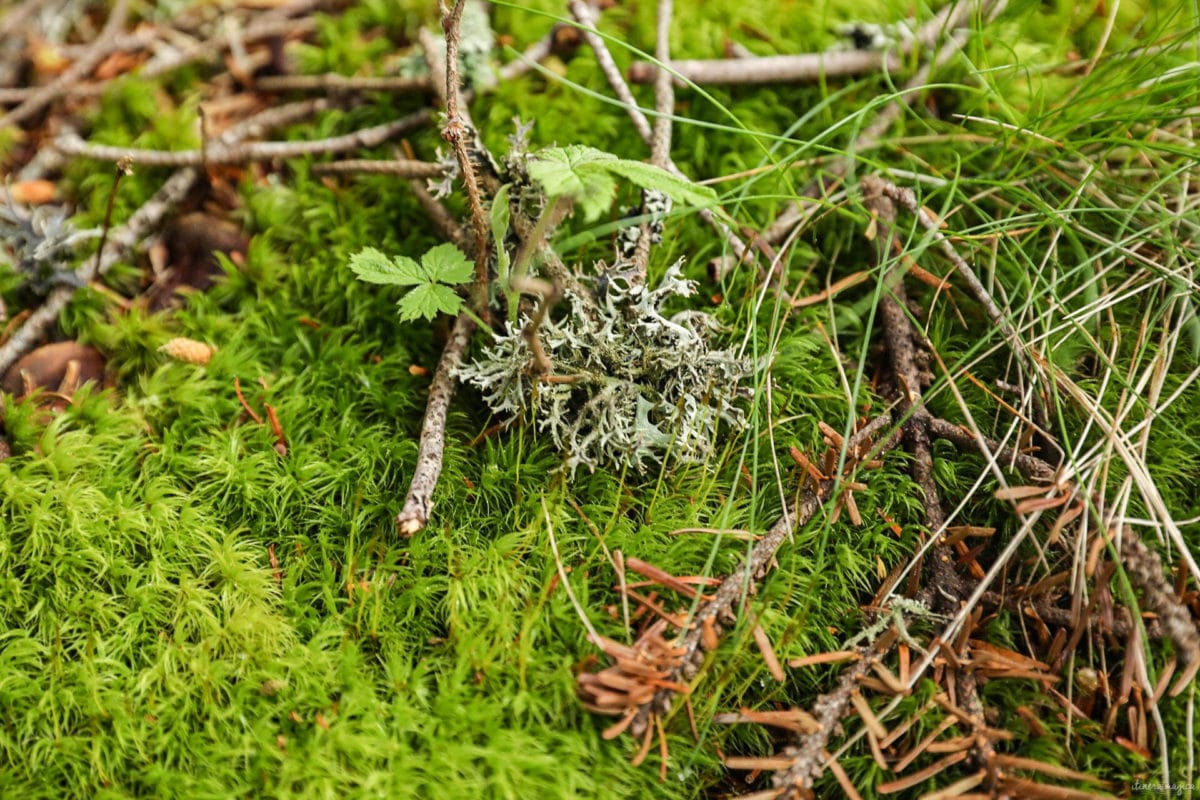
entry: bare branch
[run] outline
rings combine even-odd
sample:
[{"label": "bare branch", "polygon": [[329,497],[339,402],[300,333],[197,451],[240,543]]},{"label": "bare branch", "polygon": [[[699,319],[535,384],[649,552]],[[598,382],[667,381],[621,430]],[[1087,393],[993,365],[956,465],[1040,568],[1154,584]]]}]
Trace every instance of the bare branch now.
[{"label": "bare branch", "polygon": [[351,159],[340,161],[313,165],[312,170],[313,174],[351,174],[356,173],[383,174],[416,179],[441,177],[447,172],[441,164],[410,160],[377,160]]},{"label": "bare branch", "polygon": [[254,89],[261,91],[323,91],[332,93],[349,92],[380,91],[396,94],[426,92],[433,88],[429,77],[363,76],[346,76],[334,73],[320,75],[288,75],[266,76],[254,79]]},{"label": "bare branch", "polygon": [[[734,85],[814,82],[826,78],[860,75],[885,70],[890,72],[897,71],[902,64],[897,54],[872,51],[848,50],[818,53],[725,59],[675,61],[670,65],[676,76],[667,75],[678,88],[691,84],[702,85]],[[644,84],[654,82],[661,70],[652,62],[636,61],[630,65],[628,75],[633,83]]]},{"label": "bare branch", "polygon": [[398,532],[405,537],[409,537],[426,527],[433,506],[432,495],[439,479],[443,461],[446,421],[449,405],[456,389],[452,371],[461,363],[476,324],[467,313],[461,313],[457,318],[438,365],[431,385],[421,432],[417,462],[403,509],[397,517]]},{"label": "bare branch", "polygon": [[490,319],[489,301],[490,255],[488,247],[489,223],[478,178],[468,148],[468,142],[474,139],[475,133],[459,84],[458,68],[459,28],[467,0],[457,0],[450,12],[444,15],[442,22],[445,34],[445,56],[443,60],[436,57],[438,50],[430,33],[423,29],[419,34],[432,74],[434,87],[439,90],[446,110],[447,120],[442,132],[442,138],[451,145],[458,161],[462,180],[467,193],[474,236],[475,278],[472,288],[474,310],[484,322]]},{"label": "bare branch", "polygon": [[[916,362],[914,343],[917,332],[905,314],[906,296],[901,273],[887,266],[893,262],[891,251],[894,240],[895,207],[890,198],[875,189],[876,184],[863,179],[864,203],[872,213],[877,228],[874,239],[877,263],[888,272],[888,291],[881,296],[879,308],[895,382],[894,395],[900,410],[908,416],[903,425],[906,449],[913,455],[912,474],[922,493],[925,524],[935,536],[945,523],[945,513],[934,477],[928,425],[929,414],[923,403],[920,371]],[[936,544],[932,551],[931,577],[927,591],[935,608],[944,611],[957,611],[953,599],[961,594],[961,582],[956,572],[949,548]]]},{"label": "bare branch", "polygon": [[422,109],[393,121],[342,135],[313,141],[288,141],[237,143],[213,142],[203,149],[176,151],[161,151],[91,144],[84,141],[72,131],[66,131],[55,140],[55,147],[67,155],[112,161],[128,158],[134,163],[156,166],[184,166],[195,167],[207,164],[228,164],[270,160],[279,160],[326,153],[336,153],[376,147],[398,136],[416,129],[432,121],[432,112],[428,109]]},{"label": "bare branch", "polygon": [[[1039,458],[1003,445],[994,440],[985,439],[983,443],[997,461],[1011,463],[1027,478],[1032,480],[1047,481],[1053,480],[1056,470],[1051,464]],[[963,449],[981,449],[980,443],[969,430],[941,418],[931,417],[927,421],[930,434],[936,438],[948,440]]]},{"label": "bare branch", "polygon": [[11,125],[19,124],[35,114],[61,96],[65,88],[75,83],[88,74],[112,51],[111,42],[124,25],[128,10],[129,0],[116,0],[104,27],[87,51],[56,79],[49,84],[36,91],[15,108],[0,117],[0,131]]}]

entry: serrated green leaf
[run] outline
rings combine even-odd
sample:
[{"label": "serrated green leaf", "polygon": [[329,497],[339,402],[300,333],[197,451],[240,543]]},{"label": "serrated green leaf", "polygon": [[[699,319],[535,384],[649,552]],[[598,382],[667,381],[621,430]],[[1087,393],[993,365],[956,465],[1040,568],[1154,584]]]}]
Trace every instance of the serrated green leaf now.
[{"label": "serrated green leaf", "polygon": [[375,248],[366,247],[351,256],[349,264],[352,271],[362,280],[370,283],[409,286],[424,283],[427,279],[418,264],[411,259],[404,257],[390,258]]},{"label": "serrated green leaf", "polygon": [[433,283],[427,283],[415,287],[403,297],[399,303],[401,320],[411,321],[421,318],[431,321],[438,313],[457,314],[462,305],[462,300],[449,286]]},{"label": "serrated green leaf", "polygon": [[494,196],[490,212],[490,223],[491,231],[497,252],[497,271],[501,282],[506,281],[510,264],[510,259],[504,245],[511,217],[511,210],[509,204],[509,194],[510,184],[504,184],[499,188]]},{"label": "serrated green leaf", "polygon": [[644,189],[652,189],[664,193],[677,203],[688,206],[701,207],[712,205],[717,202],[717,196],[714,190],[709,187],[699,185],[651,164],[628,160],[618,159],[603,164],[607,170],[620,176]]},{"label": "serrated green leaf", "polygon": [[550,148],[542,151],[528,161],[528,172],[531,178],[539,183],[549,197],[571,196],[586,222],[598,218],[611,203],[616,184],[615,179],[604,167],[606,163],[618,160],[614,155],[588,147],[573,145],[562,148]]},{"label": "serrated green leaf", "polygon": [[440,283],[456,285],[470,281],[473,276],[474,264],[453,244],[445,243],[432,248],[422,256],[421,264],[429,282],[435,281]]}]

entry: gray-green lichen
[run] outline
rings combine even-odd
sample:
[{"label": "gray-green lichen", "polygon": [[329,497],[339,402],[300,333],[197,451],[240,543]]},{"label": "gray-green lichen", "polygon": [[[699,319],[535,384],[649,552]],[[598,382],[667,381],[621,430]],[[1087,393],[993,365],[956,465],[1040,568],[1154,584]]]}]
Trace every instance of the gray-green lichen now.
[{"label": "gray-green lichen", "polygon": [[671,298],[692,295],[695,285],[682,277],[680,263],[671,266],[657,288],[650,289],[619,274],[609,274],[594,304],[567,291],[555,320],[546,320],[538,333],[554,368],[549,380],[530,375],[531,354],[520,325],[512,326],[485,347],[481,357],[457,369],[455,377],[479,389],[492,412],[504,416],[528,414],[538,429],[549,433],[567,456],[567,468],[630,465],[638,471],[668,455],[684,461],[703,461],[714,452],[721,423],[735,430],[745,425],[744,413],[736,404],[740,384],[750,371],[748,362],[725,350],[712,349],[711,340],[716,330],[715,320],[704,312],[687,310],[665,316],[662,307]]}]

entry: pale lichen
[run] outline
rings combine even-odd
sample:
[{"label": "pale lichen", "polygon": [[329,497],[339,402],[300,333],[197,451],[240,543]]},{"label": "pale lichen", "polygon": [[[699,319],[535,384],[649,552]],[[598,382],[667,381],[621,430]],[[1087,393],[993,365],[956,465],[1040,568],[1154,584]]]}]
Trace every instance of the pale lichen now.
[{"label": "pale lichen", "polygon": [[520,324],[510,326],[483,349],[481,357],[456,369],[457,378],[479,389],[493,413],[506,416],[530,414],[530,420],[567,454],[567,469],[628,464],[639,472],[668,455],[683,461],[703,461],[713,453],[722,423],[735,430],[745,425],[744,412],[737,406],[741,382],[749,372],[749,363],[727,350],[713,349],[712,340],[718,326],[710,314],[688,309],[666,316],[663,306],[669,300],[694,294],[694,283],[683,278],[680,262],[669,268],[657,288],[651,289],[619,273],[609,273],[605,290],[594,298],[583,298],[566,291],[560,309],[565,311],[542,325],[538,333],[554,368],[551,376],[534,376],[530,369],[532,355]]}]

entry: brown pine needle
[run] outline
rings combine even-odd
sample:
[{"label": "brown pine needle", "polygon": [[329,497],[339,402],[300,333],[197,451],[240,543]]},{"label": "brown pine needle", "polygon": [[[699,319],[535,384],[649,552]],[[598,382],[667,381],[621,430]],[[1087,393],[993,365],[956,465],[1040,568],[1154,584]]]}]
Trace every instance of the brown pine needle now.
[{"label": "brown pine needle", "polygon": [[634,557],[627,557],[625,563],[626,568],[690,598],[695,598],[697,594],[695,589],[664,570]]},{"label": "brown pine needle", "polygon": [[899,792],[914,787],[935,776],[950,767],[966,759],[970,753],[966,751],[961,751],[950,755],[917,772],[897,780],[881,784],[876,787],[878,792],[887,794]]},{"label": "brown pine needle", "polygon": [[[920,800],[951,800],[951,798],[967,798],[966,792],[982,783],[987,776],[987,770],[980,770],[975,773],[959,780],[940,790],[924,795]],[[989,793],[981,796],[987,800],[992,800],[993,794]]]},{"label": "brown pine needle", "polygon": [[637,713],[637,708],[630,708],[618,722],[607,728],[601,734],[603,739],[609,740],[616,738],[626,730],[632,722]]},{"label": "brown pine needle", "polygon": [[788,666],[792,668],[799,668],[816,665],[858,660],[859,654],[855,651],[836,651],[817,654],[788,660]]},{"label": "brown pine needle", "polygon": [[1045,763],[1034,759],[1005,754],[996,753],[992,761],[998,766],[1019,770],[1037,772],[1066,780],[1094,783],[1104,786],[1109,786],[1109,783],[1089,774],[1069,769],[1058,765]]},{"label": "brown pine needle", "polygon": [[775,653],[769,638],[760,625],[756,624],[753,630],[753,636],[768,669],[773,678],[779,682],[784,682],[786,676]]},{"label": "brown pine needle", "polygon": [[263,420],[250,406],[243,395],[240,384],[240,379],[235,376],[234,381],[235,394],[243,408],[246,412],[256,423],[260,425],[264,424]]},{"label": "brown pine needle", "polygon": [[859,271],[837,281],[824,290],[805,297],[791,300],[792,308],[803,308],[822,303],[841,292],[865,282],[872,277],[872,273],[868,271]]},{"label": "brown pine needle", "polygon": [[[943,720],[902,758],[894,767],[897,773],[904,772],[910,764],[930,747],[938,737],[958,721],[952,717],[948,717]],[[891,742],[886,738],[885,742]]]},{"label": "brown pine needle", "polygon": [[831,755],[826,752],[827,762],[827,767],[834,775],[846,796],[852,800],[862,800],[861,796],[853,785],[845,771],[837,760]]},{"label": "brown pine needle", "polygon": [[744,723],[757,724],[784,729],[803,734],[812,733],[821,729],[820,723],[810,714],[802,709],[796,708],[780,711],[756,711],[744,708],[738,712],[718,714],[713,717],[714,722],[720,724],[731,724]]},{"label": "brown pine needle", "polygon": [[662,720],[660,715],[655,715],[654,719],[655,727],[660,743],[660,758],[661,758],[659,779],[661,784],[666,781],[669,760],[668,743],[663,727]]},{"label": "brown pine needle", "polygon": [[874,713],[865,697],[858,690],[850,693],[850,701],[862,719],[868,731],[880,740],[887,738],[888,732],[882,723]]},{"label": "brown pine needle", "polygon": [[733,770],[742,770],[751,771],[755,770],[772,771],[785,769],[793,764],[790,758],[776,756],[772,757],[749,757],[727,756],[724,761],[726,767]]},{"label": "brown pine needle", "polygon": [[643,737],[641,747],[631,760],[631,765],[635,767],[639,767],[648,754],[653,742],[654,733],[656,729],[654,725],[647,725]]},{"label": "brown pine needle", "polygon": [[1104,800],[1112,795],[1101,795],[1091,791],[1081,790],[1064,787],[1041,784],[1026,779],[1009,776],[1002,778],[998,787],[1002,791],[1014,797],[1018,797],[1029,800]]}]

